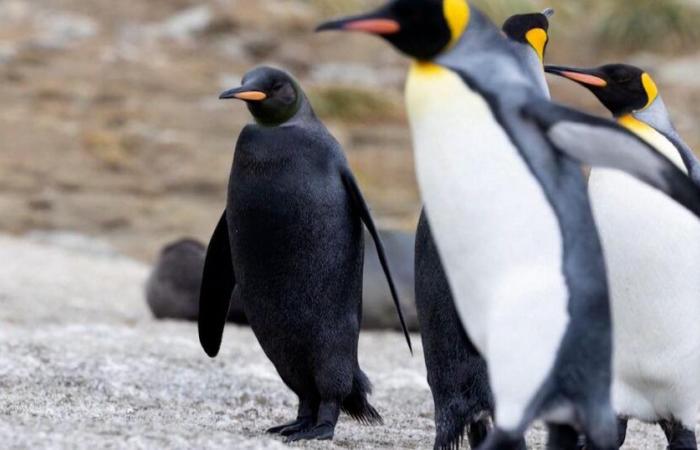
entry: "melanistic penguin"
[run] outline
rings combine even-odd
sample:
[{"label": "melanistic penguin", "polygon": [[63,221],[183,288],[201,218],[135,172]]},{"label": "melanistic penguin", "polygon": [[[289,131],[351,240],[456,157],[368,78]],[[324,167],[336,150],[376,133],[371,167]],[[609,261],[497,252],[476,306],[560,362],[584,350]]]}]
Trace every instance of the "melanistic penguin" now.
[{"label": "melanistic penguin", "polygon": [[[470,448],[477,448],[484,440],[491,426],[493,413],[493,399],[489,385],[486,363],[467,336],[458,315],[434,240],[431,235],[428,218],[423,210],[417,227],[415,260],[416,270],[415,292],[428,379],[434,401],[436,436],[434,444],[434,450],[443,450],[458,448],[466,428]],[[542,13],[524,14],[512,16],[503,24],[503,30],[514,43],[517,50],[528,63],[544,94],[549,95],[543,69],[543,60],[548,39],[549,17],[554,13],[551,9]],[[520,446],[523,450],[526,446],[523,438]]]},{"label": "melanistic penguin", "polygon": [[[381,423],[381,415],[366,401],[372,386],[358,364],[358,341],[361,317],[363,249],[362,226],[363,221],[375,241],[403,325],[403,318],[382,246],[368,208],[349,168],[341,147],[317,118],[299,84],[283,71],[262,66],[245,74],[242,87],[224,92],[220,98],[244,100],[257,123],[245,126],[238,139],[229,183],[227,205],[208,247],[200,298],[199,339],[206,353],[213,357],[218,353],[231,297],[242,302],[244,311],[259,342],[285,383],[300,398],[297,419],[267,431],[287,436],[288,441],[332,438],[341,409],[362,423]],[[410,337],[403,327],[410,348]]]},{"label": "melanistic penguin", "polygon": [[[613,309],[614,359],[613,405],[620,418],[620,447],[624,441],[627,418],[633,418],[662,425],[671,450],[698,449],[694,432],[700,400],[700,328],[696,325],[700,314],[700,277],[697,272],[700,262],[700,226],[689,212],[653,189],[624,174],[594,168],[590,175],[589,190],[608,265]],[[696,182],[700,183],[700,163],[676,131],[654,81],[650,75],[637,67],[615,64],[592,69],[549,66],[546,71],[574,81],[590,90],[610,111],[618,122],[663,153]]]},{"label": "melanistic penguin", "polygon": [[617,168],[628,171],[677,199],[695,213],[700,213],[700,191],[675,165],[635,135],[611,121],[594,117],[551,103],[538,86],[527,65],[499,29],[465,0],[394,0],[372,13],[322,24],[318,30],[362,31],[379,35],[415,60],[407,84],[407,102],[415,149],[418,180],[432,230],[460,317],[470,338],[488,364],[490,385],[494,396],[496,428],[480,449],[505,449],[518,447],[527,428],[538,417],[549,423],[551,448],[575,448],[580,430],[592,444],[603,450],[616,449],[617,429],[610,398],[612,343],[611,319],[605,263],[580,165],[584,164]]}]

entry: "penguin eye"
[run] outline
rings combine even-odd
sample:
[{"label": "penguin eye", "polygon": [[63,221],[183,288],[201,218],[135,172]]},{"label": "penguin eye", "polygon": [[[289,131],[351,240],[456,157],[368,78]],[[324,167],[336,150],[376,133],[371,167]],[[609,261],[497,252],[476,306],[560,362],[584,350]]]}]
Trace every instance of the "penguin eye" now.
[{"label": "penguin eye", "polygon": [[285,86],[281,83],[277,83],[273,85],[272,90],[275,92],[280,92],[284,87]]}]

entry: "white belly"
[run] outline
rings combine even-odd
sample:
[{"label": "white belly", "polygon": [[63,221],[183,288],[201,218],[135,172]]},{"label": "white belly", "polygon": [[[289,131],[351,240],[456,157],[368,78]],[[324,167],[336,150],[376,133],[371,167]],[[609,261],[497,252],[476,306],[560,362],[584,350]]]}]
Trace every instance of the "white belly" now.
[{"label": "white belly", "polygon": [[672,415],[690,426],[695,423],[697,402],[700,398],[700,330],[697,323],[700,318],[700,223],[692,214],[657,191],[620,172],[594,169],[591,174],[590,189],[595,217],[599,228],[609,270],[614,327],[614,369],[613,402],[617,411],[649,422]]},{"label": "white belly", "polygon": [[559,346],[568,323],[567,307],[568,293],[562,273],[562,242],[558,221],[539,184],[494,118],[484,99],[470,90],[457,75],[447,70],[431,66],[412,69],[407,86],[407,104],[413,133],[418,179],[430,222],[461,318],[470,337],[488,362],[491,380],[497,407],[497,422],[500,427],[512,430],[519,426],[525,409],[552,369]]}]

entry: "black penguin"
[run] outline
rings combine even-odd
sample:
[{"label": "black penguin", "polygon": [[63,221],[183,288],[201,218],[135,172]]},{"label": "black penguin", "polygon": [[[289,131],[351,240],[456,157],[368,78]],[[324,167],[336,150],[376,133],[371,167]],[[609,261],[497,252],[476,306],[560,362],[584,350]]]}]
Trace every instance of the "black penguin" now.
[{"label": "black penguin", "polygon": [[[246,126],[239,136],[229,182],[227,206],[210,242],[206,259],[200,299],[199,335],[201,344],[208,355],[214,357],[220,348],[226,315],[232,297],[240,300],[255,335],[284,382],[300,398],[297,420],[267,430],[287,436],[288,441],[311,439],[332,439],[340,410],[365,423],[381,423],[381,415],[366,401],[372,386],[359,366],[357,356],[361,311],[363,250],[362,221],[375,240],[391,290],[395,292],[381,244],[367,206],[352,174],[340,146],[318,119],[297,82],[280,70],[263,67],[252,70],[243,79],[243,86],[223,93],[220,98],[244,100],[257,123]],[[393,295],[402,325],[403,319],[397,297]],[[404,325],[405,334],[410,348],[410,339]]]},{"label": "black penguin", "polygon": [[[489,384],[486,363],[465,332],[458,315],[437,248],[431,233],[427,216],[423,210],[418,224],[416,236],[415,278],[416,303],[418,311],[428,379],[435,405],[436,436],[434,446],[435,450],[452,449],[460,444],[465,428],[471,448],[476,448],[483,442],[490,427],[494,409],[493,398]],[[553,13],[552,9],[541,13],[524,14],[512,16],[505,21],[502,29],[512,41],[519,43],[517,50],[530,65],[534,75],[540,79],[544,93],[548,94],[544,77],[542,61],[548,40],[549,18]],[[526,448],[525,440],[521,440],[519,448]]]},{"label": "black penguin", "polygon": [[[204,244],[197,240],[189,238],[183,238],[168,244],[162,249],[146,283],[145,292],[147,303],[155,319],[172,319],[192,321],[197,321],[199,314],[199,297],[206,252],[206,248]],[[231,305],[228,316],[228,321],[239,324],[248,324],[240,304],[236,303]]]}]

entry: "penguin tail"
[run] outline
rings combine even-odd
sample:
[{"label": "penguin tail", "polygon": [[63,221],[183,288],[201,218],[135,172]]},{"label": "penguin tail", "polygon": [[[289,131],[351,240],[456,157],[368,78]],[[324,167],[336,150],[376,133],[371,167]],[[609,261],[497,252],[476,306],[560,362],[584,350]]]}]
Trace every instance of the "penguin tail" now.
[{"label": "penguin tail", "polygon": [[479,413],[471,413],[458,406],[446,409],[445,411],[439,411],[436,417],[436,436],[434,444],[434,450],[455,450],[461,448],[464,442],[466,436],[471,448],[478,448],[485,440],[487,435],[492,427],[490,414],[485,410]]},{"label": "penguin tail", "polygon": [[354,419],[363,424],[368,425],[383,425],[383,419],[376,409],[368,402],[367,397],[372,391],[372,387],[370,382],[366,375],[358,368],[355,372],[353,379],[352,390],[349,396],[344,399],[342,405],[342,410]]}]

